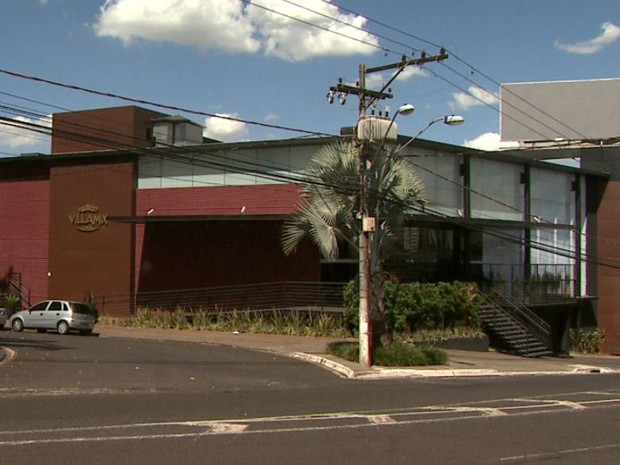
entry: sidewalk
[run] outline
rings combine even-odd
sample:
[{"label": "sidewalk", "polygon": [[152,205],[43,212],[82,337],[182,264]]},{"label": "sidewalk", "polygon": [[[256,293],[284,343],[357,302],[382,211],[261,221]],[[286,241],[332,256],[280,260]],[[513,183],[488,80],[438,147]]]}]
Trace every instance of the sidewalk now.
[{"label": "sidewalk", "polygon": [[407,368],[372,367],[368,369],[361,367],[358,363],[348,362],[327,354],[326,350],[329,343],[341,340],[333,338],[286,336],[261,334],[245,334],[187,330],[175,330],[132,328],[98,325],[95,331],[101,337],[136,338],[159,340],[170,340],[221,345],[271,352],[292,357],[322,366],[343,377],[360,379],[451,377],[537,375],[561,374],[566,375],[602,373],[620,373],[620,357],[575,355],[568,358],[554,358],[550,357],[530,359],[491,351],[485,352],[478,352],[447,350],[449,357],[448,365],[442,366]]}]

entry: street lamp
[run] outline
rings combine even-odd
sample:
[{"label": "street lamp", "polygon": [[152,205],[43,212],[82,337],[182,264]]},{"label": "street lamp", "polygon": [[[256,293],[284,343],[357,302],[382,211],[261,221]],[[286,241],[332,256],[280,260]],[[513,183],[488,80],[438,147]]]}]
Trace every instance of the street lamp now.
[{"label": "street lamp", "polygon": [[407,142],[398,148],[394,153],[396,154],[403,150],[407,146],[415,140],[419,138],[423,133],[436,123],[440,121],[449,126],[457,126],[463,124],[465,120],[463,116],[457,115],[447,115],[435,119],[431,121],[422,129],[414,136],[410,138]]}]

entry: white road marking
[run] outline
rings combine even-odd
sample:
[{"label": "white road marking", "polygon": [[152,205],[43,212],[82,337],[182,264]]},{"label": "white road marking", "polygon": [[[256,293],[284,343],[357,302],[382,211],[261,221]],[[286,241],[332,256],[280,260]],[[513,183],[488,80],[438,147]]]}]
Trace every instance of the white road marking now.
[{"label": "white road marking", "polygon": [[[538,414],[551,414],[605,407],[620,407],[620,391],[594,392],[557,394],[552,398],[546,396],[529,398],[499,399],[477,402],[464,405],[427,406],[405,409],[363,412],[343,412],[280,416],[213,420],[202,420],[123,424],[99,426],[0,431],[0,446],[28,446],[38,444],[136,441],[160,439],[197,438],[211,436],[252,434],[275,434],[289,432],[320,431],[369,427],[387,427],[478,419],[491,419],[501,417],[513,417]],[[503,460],[517,460],[517,457],[508,457]]]},{"label": "white road marking", "polygon": [[596,446],[590,447],[571,449],[559,450],[551,452],[513,456],[500,458],[500,461],[505,462],[514,462],[525,461],[529,462],[533,460],[542,460],[554,458],[559,458],[563,456],[575,454],[591,452],[609,450],[620,448],[620,444],[610,444],[608,445]]}]

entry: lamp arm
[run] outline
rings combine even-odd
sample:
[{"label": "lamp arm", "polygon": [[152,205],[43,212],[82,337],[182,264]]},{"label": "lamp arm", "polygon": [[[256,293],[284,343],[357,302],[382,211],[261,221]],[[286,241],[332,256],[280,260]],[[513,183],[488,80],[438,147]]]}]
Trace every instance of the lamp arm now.
[{"label": "lamp arm", "polygon": [[394,151],[393,155],[397,155],[399,153],[406,147],[409,145],[434,124],[442,120],[444,118],[442,117],[431,121],[421,130],[414,136],[410,138],[407,142]]}]

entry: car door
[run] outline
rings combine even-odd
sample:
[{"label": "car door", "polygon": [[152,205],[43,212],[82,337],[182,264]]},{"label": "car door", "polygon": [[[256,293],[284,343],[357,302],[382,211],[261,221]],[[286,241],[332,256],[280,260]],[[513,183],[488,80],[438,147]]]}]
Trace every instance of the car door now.
[{"label": "car door", "polygon": [[44,328],[45,322],[47,315],[46,310],[50,303],[49,301],[40,302],[29,309],[24,315],[24,324],[26,328]]},{"label": "car door", "polygon": [[44,318],[44,324],[43,328],[48,329],[55,329],[58,321],[62,318],[61,313],[65,310],[63,307],[63,302],[59,301],[51,301],[45,313]]}]

